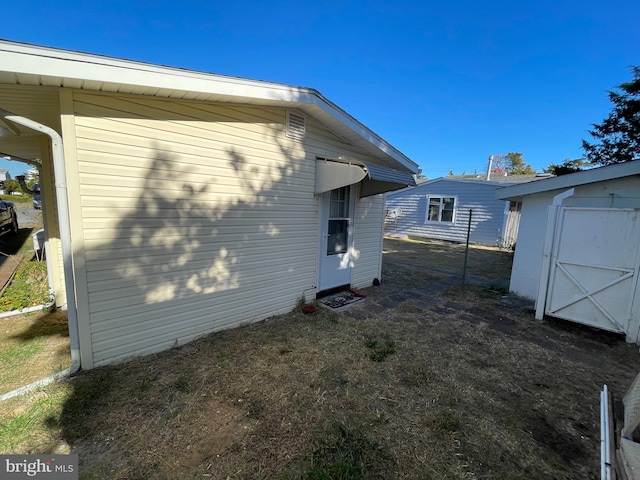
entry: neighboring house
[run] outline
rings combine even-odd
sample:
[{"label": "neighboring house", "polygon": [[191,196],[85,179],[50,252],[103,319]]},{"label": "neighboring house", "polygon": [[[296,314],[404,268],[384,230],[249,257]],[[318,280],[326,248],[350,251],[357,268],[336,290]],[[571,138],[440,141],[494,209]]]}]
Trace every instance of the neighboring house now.
[{"label": "neighboring house", "polygon": [[32,168],[26,171],[25,174],[25,181],[29,182],[31,181],[38,180],[39,176],[39,172],[37,168]]},{"label": "neighboring house", "polygon": [[[387,194],[386,199],[387,212],[386,225],[386,232],[390,234],[407,235],[457,242],[466,242],[471,210],[470,242],[478,245],[511,247],[515,242],[517,236],[521,204],[516,201],[512,202],[495,199],[496,189],[506,184],[502,182],[450,176],[425,181],[416,186]],[[512,178],[512,182],[534,180],[535,176],[526,179]]]},{"label": "neighboring house", "polygon": [[320,291],[344,285],[362,289],[381,276],[384,192],[412,185],[418,165],[315,90],[184,70],[100,56],[0,41],[0,119],[19,130],[20,136],[0,138],[0,152],[27,160],[41,159],[40,179],[57,303],[68,303],[72,349],[86,369],[136,355],[164,350],[211,332],[290,311],[303,299],[309,301]]},{"label": "neighboring house", "polygon": [[498,190],[496,198],[507,201],[522,201],[522,215],[511,276],[510,290],[522,296],[536,300],[536,318],[542,318],[545,314],[616,332],[625,333],[628,341],[638,343],[640,324],[640,300],[638,276],[640,264],[640,161],[633,161],[557,177],[533,183],[511,186]]}]

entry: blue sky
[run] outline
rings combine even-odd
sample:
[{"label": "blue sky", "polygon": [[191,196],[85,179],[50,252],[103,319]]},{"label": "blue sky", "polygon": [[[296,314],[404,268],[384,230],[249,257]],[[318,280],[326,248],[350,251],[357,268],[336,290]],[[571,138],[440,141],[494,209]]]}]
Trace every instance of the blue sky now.
[{"label": "blue sky", "polygon": [[[266,0],[262,1],[108,1],[62,2],[7,2],[2,8],[2,33],[4,39],[247,78],[315,88],[418,163],[428,178],[485,170],[489,154],[522,152],[526,161],[539,171],[551,163],[582,156],[581,143],[591,125],[604,120],[611,108],[606,92],[631,79],[630,65],[640,65],[640,2],[633,0],[607,2],[550,0],[512,2],[498,1],[313,1]],[[10,164],[14,176],[27,168],[19,164]]]}]

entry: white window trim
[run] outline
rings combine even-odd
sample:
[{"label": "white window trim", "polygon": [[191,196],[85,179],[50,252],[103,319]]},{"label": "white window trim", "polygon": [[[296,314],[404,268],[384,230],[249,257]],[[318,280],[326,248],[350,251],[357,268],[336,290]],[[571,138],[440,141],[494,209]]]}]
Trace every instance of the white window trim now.
[{"label": "white window trim", "polygon": [[[426,196],[426,199],[425,224],[438,225],[451,225],[455,223],[457,215],[458,197],[454,195],[438,194],[430,194]],[[447,221],[437,220],[438,221],[429,220],[429,207],[431,198],[440,198],[440,204],[438,217],[441,218],[442,216],[442,207],[444,198],[453,198],[454,202],[453,213],[451,222]]]}]

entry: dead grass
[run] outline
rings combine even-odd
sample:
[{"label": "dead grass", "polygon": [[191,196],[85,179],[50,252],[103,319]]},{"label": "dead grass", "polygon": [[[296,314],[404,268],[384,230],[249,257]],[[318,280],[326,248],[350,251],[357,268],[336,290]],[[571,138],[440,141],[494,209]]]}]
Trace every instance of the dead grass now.
[{"label": "dead grass", "polygon": [[[297,312],[233,330],[221,332],[176,349],[111,367],[97,369],[34,395],[0,404],[0,451],[13,453],[78,452],[82,479],[182,478],[249,479],[403,479],[596,479],[599,474],[599,390],[604,382],[617,394],[626,390],[640,368],[639,351],[616,336],[567,323],[534,320],[530,311],[502,305],[502,295],[479,286],[451,287],[445,276],[388,262],[384,267],[382,287],[368,289],[367,301],[340,314],[324,309],[309,317]],[[383,362],[371,357],[376,348],[384,350]]]},{"label": "dead grass", "polygon": [[[413,238],[405,240],[385,238],[384,243],[385,258],[395,261],[408,262],[419,266],[452,273],[461,277],[463,270],[466,245]],[[499,248],[470,245],[467,261],[467,275],[471,275],[490,279],[509,278],[513,257],[512,253]]]},{"label": "dead grass", "polygon": [[70,365],[70,353],[66,312],[57,311],[52,313],[48,312],[18,315],[0,320],[0,394],[20,387],[62,370]]}]

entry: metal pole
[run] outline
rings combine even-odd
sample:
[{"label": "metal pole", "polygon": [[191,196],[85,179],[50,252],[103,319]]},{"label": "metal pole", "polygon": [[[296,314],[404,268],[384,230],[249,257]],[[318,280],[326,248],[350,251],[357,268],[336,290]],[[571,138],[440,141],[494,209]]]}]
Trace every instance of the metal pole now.
[{"label": "metal pole", "polygon": [[471,225],[472,219],[472,209],[469,209],[469,215],[467,233],[465,253],[463,270],[462,281],[462,285],[464,285],[466,277],[466,273],[468,256],[470,236]]}]

